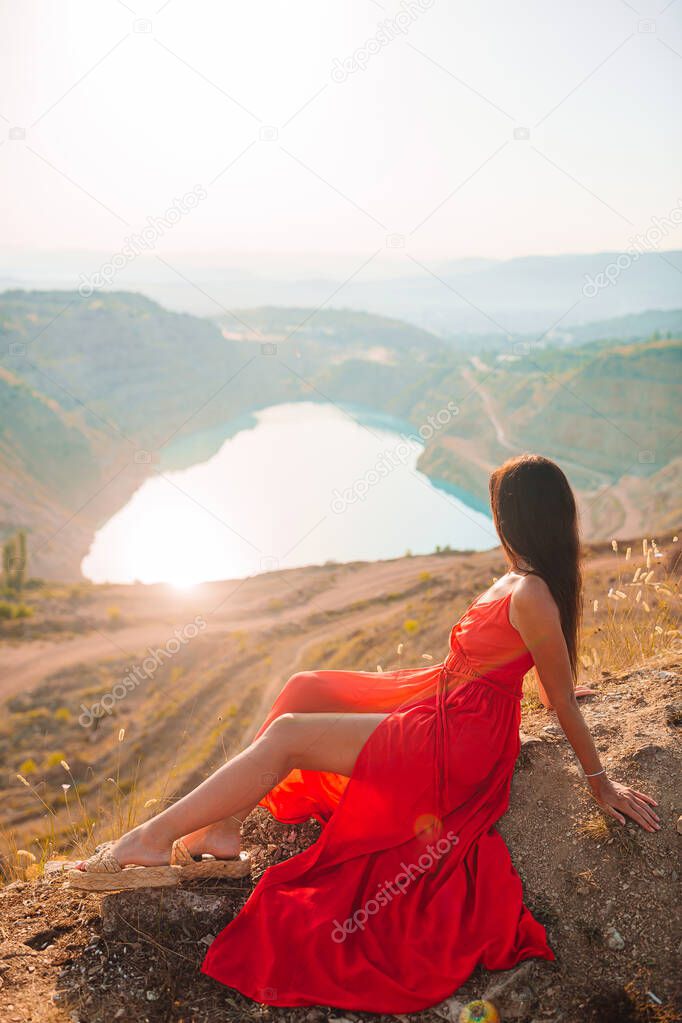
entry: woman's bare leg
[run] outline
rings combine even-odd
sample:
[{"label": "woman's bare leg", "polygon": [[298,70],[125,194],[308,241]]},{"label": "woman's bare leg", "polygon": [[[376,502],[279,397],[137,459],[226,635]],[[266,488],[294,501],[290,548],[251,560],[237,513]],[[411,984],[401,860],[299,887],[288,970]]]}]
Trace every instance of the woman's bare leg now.
[{"label": "woman's bare leg", "polygon": [[387,715],[379,713],[371,714],[298,713],[284,715],[274,720],[262,735],[244,751],[222,766],[191,792],[149,821],[125,835],[113,845],[112,851],[121,864],[161,865],[169,862],[170,848],[176,838],[190,834],[254,806],[294,768],[334,772],[348,776],[352,774],[358,754],[373,731]]}]

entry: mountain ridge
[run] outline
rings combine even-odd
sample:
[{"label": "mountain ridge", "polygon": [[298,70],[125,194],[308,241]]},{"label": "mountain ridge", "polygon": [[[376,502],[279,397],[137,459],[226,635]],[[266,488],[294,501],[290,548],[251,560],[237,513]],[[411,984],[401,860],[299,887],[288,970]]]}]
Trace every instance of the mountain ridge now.
[{"label": "mountain ridge", "polygon": [[[213,264],[190,254],[170,253],[169,260],[181,273],[151,257],[140,257],[125,272],[125,284],[132,290],[142,290],[169,308],[205,316],[214,315],[218,309],[290,304],[317,309],[329,303],[331,295],[342,293],[345,306],[403,319],[440,333],[465,330],[487,335],[492,325],[508,333],[525,332],[543,333],[570,314],[575,322],[592,322],[649,309],[679,308],[682,249],[660,250],[644,241],[624,251],[520,256],[496,260],[454,260],[419,256],[419,263],[409,258],[405,239],[397,236],[398,249],[376,257],[358,276],[358,268],[367,262],[367,254],[289,258],[256,254],[235,266],[235,259],[215,254]],[[112,255],[101,252],[61,254],[5,254],[5,272],[15,280],[21,276],[29,287],[42,289],[56,274],[65,287],[76,287],[81,273],[95,273]],[[585,291],[586,279],[607,273],[602,286]],[[3,262],[0,258],[0,281],[3,274]]]}]

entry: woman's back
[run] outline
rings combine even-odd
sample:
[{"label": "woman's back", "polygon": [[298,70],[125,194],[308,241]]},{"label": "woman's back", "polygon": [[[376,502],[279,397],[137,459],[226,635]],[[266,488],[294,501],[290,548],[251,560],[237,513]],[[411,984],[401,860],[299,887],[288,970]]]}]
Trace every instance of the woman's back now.
[{"label": "woman's back", "polygon": [[526,647],[520,634],[510,621],[510,607],[515,586],[505,592],[491,599],[486,592],[470,604],[453,628],[450,637],[451,656],[464,655],[469,663],[485,675],[499,681],[516,685],[533,665],[533,659]]}]

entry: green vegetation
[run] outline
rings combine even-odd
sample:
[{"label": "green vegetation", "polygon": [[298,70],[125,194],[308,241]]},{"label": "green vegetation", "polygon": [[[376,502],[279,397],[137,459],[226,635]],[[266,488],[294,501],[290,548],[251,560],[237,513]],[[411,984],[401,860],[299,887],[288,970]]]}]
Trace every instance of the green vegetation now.
[{"label": "green vegetation", "polygon": [[22,594],[26,588],[36,589],[35,585],[39,581],[27,579],[27,539],[25,530],[20,530],[15,534],[11,536],[2,544],[2,586],[1,590],[8,599],[0,600],[0,622],[27,619],[33,616],[33,608],[22,601]]},{"label": "green vegetation", "polygon": [[119,606],[110,606],[107,610],[107,617],[108,621],[111,626],[118,626],[121,622],[121,612]]},{"label": "green vegetation", "polygon": [[3,545],[3,578],[5,590],[21,597],[25,585],[27,561],[27,544],[25,531],[22,530],[5,541]]}]

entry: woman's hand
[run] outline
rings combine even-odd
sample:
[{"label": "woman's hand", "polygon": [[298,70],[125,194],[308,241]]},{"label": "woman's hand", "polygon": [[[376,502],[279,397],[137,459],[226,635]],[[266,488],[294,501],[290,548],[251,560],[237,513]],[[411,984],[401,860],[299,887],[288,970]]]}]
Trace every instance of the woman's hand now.
[{"label": "woman's hand", "polygon": [[630,817],[646,831],[653,832],[660,830],[660,819],[652,808],[658,805],[653,798],[642,792],[610,780],[604,775],[590,781],[594,798],[603,811],[623,825],[626,823],[624,814]]},{"label": "woman's hand", "polygon": [[578,698],[586,696],[599,695],[598,691],[589,687],[589,686],[582,685],[575,687],[574,692],[575,697]]}]

